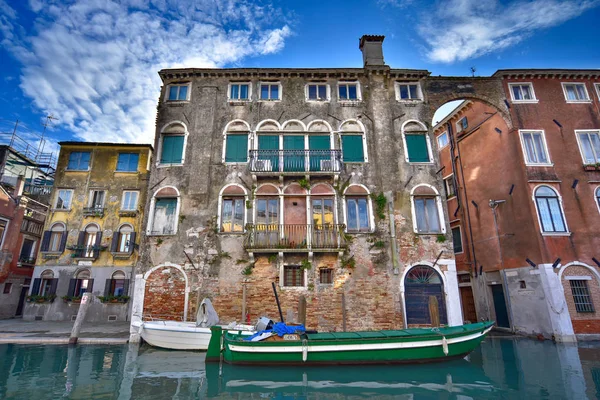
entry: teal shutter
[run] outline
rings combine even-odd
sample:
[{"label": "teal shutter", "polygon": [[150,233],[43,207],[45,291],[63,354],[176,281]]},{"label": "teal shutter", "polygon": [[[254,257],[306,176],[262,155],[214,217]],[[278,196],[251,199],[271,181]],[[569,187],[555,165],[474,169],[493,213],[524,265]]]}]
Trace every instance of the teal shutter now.
[{"label": "teal shutter", "polygon": [[362,135],[342,135],[342,139],[343,159],[344,162],[364,162],[364,155]]},{"label": "teal shutter", "polygon": [[161,155],[161,163],[165,164],[182,163],[184,136],[164,136],[163,139]]},{"label": "teal shutter", "polygon": [[309,136],[309,149],[311,150],[310,155],[310,171],[321,171],[321,160],[331,160],[330,143],[330,137],[328,136],[318,135],[320,136]]},{"label": "teal shutter", "polygon": [[279,156],[278,152],[279,148],[279,136],[275,135],[258,135],[258,160],[271,160],[272,170],[275,171],[279,171]]},{"label": "teal shutter", "polygon": [[430,162],[429,153],[426,140],[426,136],[421,134],[410,134],[405,136],[406,142],[409,162]]},{"label": "teal shutter", "polygon": [[248,148],[248,138],[247,134],[228,134],[226,141],[226,149],[225,162],[247,162]]},{"label": "teal shutter", "polygon": [[304,136],[284,136],[283,141],[283,147],[285,151],[283,156],[284,160],[284,171],[289,172],[296,172],[305,171],[305,163],[304,140]]}]

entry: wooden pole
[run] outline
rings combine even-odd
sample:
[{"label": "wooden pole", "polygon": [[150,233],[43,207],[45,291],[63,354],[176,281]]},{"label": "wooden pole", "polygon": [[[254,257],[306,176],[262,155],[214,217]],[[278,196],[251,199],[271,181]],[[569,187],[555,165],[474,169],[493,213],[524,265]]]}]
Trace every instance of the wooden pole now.
[{"label": "wooden pole", "polygon": [[436,296],[429,296],[429,309],[431,325],[434,327],[439,327],[440,325],[439,304]]},{"label": "wooden pole", "polygon": [[247,309],[246,311],[247,301],[247,291],[246,284],[245,281],[242,285],[243,290],[242,297],[242,320],[241,318],[242,324],[246,323],[246,315]]},{"label": "wooden pole", "polygon": [[346,325],[346,306],[345,297],[345,293],[342,293],[342,318],[343,326],[343,330],[345,333],[347,328]]},{"label": "wooden pole", "polygon": [[69,341],[69,344],[73,345],[77,343],[81,328],[88,308],[93,298],[93,293],[85,292],[82,297],[77,316],[71,334]]},{"label": "wooden pole", "polygon": [[284,320],[280,303],[277,292],[275,283],[273,282],[272,281],[272,286],[274,293],[278,309],[281,321],[283,324]]},{"label": "wooden pole", "polygon": [[298,309],[298,323],[299,323],[306,326],[306,312],[307,304],[305,296],[301,295],[299,300]]}]

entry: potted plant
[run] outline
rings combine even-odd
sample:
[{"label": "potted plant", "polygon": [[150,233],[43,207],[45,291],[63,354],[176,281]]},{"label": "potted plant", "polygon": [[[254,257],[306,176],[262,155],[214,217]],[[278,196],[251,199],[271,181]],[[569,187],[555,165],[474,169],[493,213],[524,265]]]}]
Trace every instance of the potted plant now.
[{"label": "potted plant", "polygon": [[62,298],[65,303],[81,303],[82,296],[71,296],[65,295],[67,296],[63,296]]},{"label": "potted plant", "polygon": [[116,295],[118,296],[113,295],[109,295],[107,296],[98,296],[98,299],[103,303],[127,303],[130,298],[130,296],[124,295]]},{"label": "potted plant", "polygon": [[47,303],[52,303],[56,297],[56,295],[31,295],[26,297],[28,302],[37,303],[44,303],[49,302]]},{"label": "potted plant", "polygon": [[584,164],[584,170],[587,171],[595,171],[599,169],[600,165],[600,164]]}]

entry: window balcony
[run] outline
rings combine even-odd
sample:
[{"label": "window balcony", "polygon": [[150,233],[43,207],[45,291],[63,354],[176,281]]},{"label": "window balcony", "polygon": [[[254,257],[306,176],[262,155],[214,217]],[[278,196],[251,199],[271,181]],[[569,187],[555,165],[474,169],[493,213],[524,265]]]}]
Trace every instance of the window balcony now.
[{"label": "window balcony", "polygon": [[67,248],[72,251],[71,256],[72,258],[97,259],[99,256],[99,252],[106,250],[107,246],[99,246],[95,245],[91,246],[81,245],[74,245]]},{"label": "window balcony", "polygon": [[247,251],[256,252],[278,252],[282,251],[289,252],[339,252],[347,247],[344,231],[345,226],[341,224],[321,225],[313,225],[291,224],[280,225],[274,224],[248,224],[246,237],[244,242],[244,246]]},{"label": "window balcony", "polygon": [[30,267],[35,265],[36,259],[35,257],[19,256],[18,266]]},{"label": "window balcony", "polygon": [[102,218],[104,215],[105,208],[101,206],[95,206],[91,207],[84,207],[83,210],[83,216],[87,216],[98,217]]},{"label": "window balcony", "polygon": [[251,173],[259,175],[277,175],[281,174],[292,175],[326,175],[339,174],[343,167],[342,154],[340,150],[332,149],[330,150],[250,150],[248,168]]}]

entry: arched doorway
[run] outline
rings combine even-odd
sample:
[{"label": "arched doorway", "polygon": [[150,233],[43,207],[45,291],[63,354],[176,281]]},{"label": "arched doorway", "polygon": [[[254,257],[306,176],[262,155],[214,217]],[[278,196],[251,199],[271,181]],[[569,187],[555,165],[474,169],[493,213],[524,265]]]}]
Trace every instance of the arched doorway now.
[{"label": "arched doorway", "polygon": [[406,275],[404,282],[405,290],[406,320],[408,325],[427,325],[431,324],[429,309],[429,300],[430,296],[436,296],[439,306],[440,323],[446,325],[447,321],[446,304],[444,295],[443,284],[441,277],[434,268],[422,265],[418,265],[410,269]]}]

